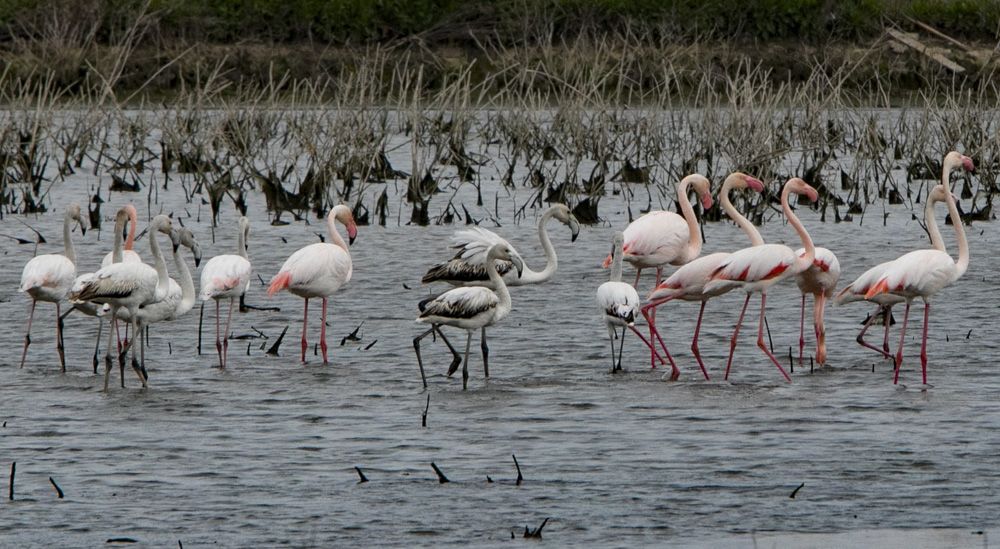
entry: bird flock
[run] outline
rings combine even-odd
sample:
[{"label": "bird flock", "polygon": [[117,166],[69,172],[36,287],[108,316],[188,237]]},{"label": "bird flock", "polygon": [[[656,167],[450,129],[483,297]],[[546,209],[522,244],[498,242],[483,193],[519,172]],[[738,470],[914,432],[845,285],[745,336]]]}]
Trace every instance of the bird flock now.
[{"label": "bird flock", "polygon": [[[711,181],[696,173],[677,182],[679,213],[651,210],[615,234],[603,266],[610,269],[610,280],[596,288],[596,301],[609,333],[612,373],[622,370],[622,353],[626,331],[634,333],[650,352],[651,367],[670,365],[670,381],[682,374],[657,328],[656,311],[675,299],[701,304],[690,347],[704,379],[712,379],[698,346],[706,305],[712,299],[739,288],[747,294],[733,330],[723,379],[729,379],[741,329],[752,297],[760,295],[756,344],[787,382],[792,380],[764,340],[768,292],[784,279],[794,279],[801,294],[799,363],[804,357],[806,299],[812,295],[816,362],[823,367],[827,361],[824,314],[829,299],[837,305],[866,300],[877,306],[857,337],[858,343],[894,361],[893,383],[898,383],[911,304],[916,298],[924,301],[921,352],[922,381],[927,384],[927,341],[931,299],[942,289],[959,279],[969,267],[969,249],[949,180],[952,170],[974,171],[972,159],[954,151],[944,157],[941,183],[931,189],[925,203],[925,224],[933,247],[911,252],[872,267],[837,293],[841,265],[832,251],[816,246],[790,204],[791,194],[815,203],[819,193],[799,177],[790,178],[781,188],[781,209],[802,245],[798,249],[766,243],[755,226],[731,202],[732,191],[764,192],[764,182],[738,171],[725,178],[718,195],[724,213],[748,236],[748,247],[702,255],[702,232],[688,193],[693,191],[704,208],[713,206]],[[56,304],[56,346],[62,370],[66,369],[62,329],[64,317],[74,311],[99,318],[93,365],[97,374],[102,325],[108,323],[104,386],[107,392],[112,365],[118,362],[122,388],[127,361],[145,388],[148,382],[143,335],[152,327],[181,318],[198,300],[215,302],[216,344],[220,369],[228,367],[228,342],[234,304],[247,293],[253,268],[248,253],[251,222],[245,216],[238,220],[236,253],[213,256],[202,268],[198,294],[183,250],[190,252],[197,270],[202,252],[194,235],[164,215],[155,215],[146,230],[152,264],[145,263],[134,249],[138,212],[129,204],[116,212],[113,247],[96,272],[79,274],[72,236],[74,224],[86,234],[80,207],[74,204],[66,209],[63,226],[64,253],[34,256],[23,268],[20,290],[32,298],[20,366],[25,365],[36,304],[40,301]],[[456,232],[452,239],[453,257],[426,270],[422,283],[444,283],[454,287],[419,301],[416,321],[430,326],[412,340],[423,386],[428,387],[420,343],[428,335],[439,337],[453,355],[446,374],[451,377],[462,366],[462,389],[468,387],[470,350],[474,332],[479,331],[484,373],[489,378],[489,351],[485,330],[509,316],[513,305],[510,287],[548,282],[557,272],[558,260],[547,227],[552,219],[568,227],[575,242],[581,227],[567,206],[554,203],[538,220],[538,237],[547,261],[542,271],[531,270],[513,245],[490,230],[477,227]],[[328,239],[294,251],[271,279],[267,291],[270,296],[284,290],[304,299],[301,360],[306,363],[309,299],[321,299],[320,347],[324,365],[329,361],[326,339],[328,300],[351,280],[353,267],[350,251],[358,232],[350,207],[338,204],[326,216]],[[958,248],[958,260],[949,255],[935,218],[935,206],[943,201],[952,220]],[[895,355],[888,346],[891,307],[906,303]],[[444,325],[467,331],[464,355],[445,337]],[[863,336],[878,319],[884,319],[883,345],[871,345]],[[643,269],[656,269],[655,283],[643,300],[638,290]],[[624,262],[636,268],[634,284],[622,282]],[[169,241],[173,262],[170,271],[159,240]],[[640,316],[645,320],[648,336],[636,326]],[[662,271],[669,266],[679,267],[664,280]],[[65,299],[72,307],[64,314],[60,306]],[[229,300],[224,325],[222,302]],[[339,233],[338,224],[346,230],[347,240]]]}]

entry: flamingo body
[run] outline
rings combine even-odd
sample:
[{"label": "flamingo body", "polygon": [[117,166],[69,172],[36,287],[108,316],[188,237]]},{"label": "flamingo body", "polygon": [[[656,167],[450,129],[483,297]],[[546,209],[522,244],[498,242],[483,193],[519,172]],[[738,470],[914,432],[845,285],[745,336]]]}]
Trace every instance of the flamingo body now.
[{"label": "flamingo body", "polygon": [[57,303],[64,299],[72,287],[76,273],[75,264],[62,254],[47,254],[33,257],[25,266],[22,272],[20,291],[25,292],[37,301]]},{"label": "flamingo body", "polygon": [[286,289],[294,295],[305,298],[329,297],[350,281],[352,274],[352,260],[350,254],[343,248],[331,243],[315,243],[297,250],[285,261],[268,290],[270,295],[281,289]]},{"label": "flamingo body", "polygon": [[633,286],[620,281],[609,281],[602,284],[598,289],[596,298],[598,306],[604,314],[604,319],[610,330],[614,327],[623,327],[634,326],[634,321],[638,317],[641,301],[637,292]]},{"label": "flamingo body", "polygon": [[448,325],[468,330],[489,326],[505,318],[510,311],[510,306],[503,307],[498,296],[490,289],[482,287],[461,287],[449,290],[421,301],[418,305],[420,313],[416,320],[423,323],[444,325]]},{"label": "flamingo body", "polygon": [[660,267],[667,264],[682,265],[692,258],[685,252],[690,238],[690,232],[686,220],[675,213],[667,211],[653,211],[642,216],[628,225],[624,232],[625,241],[623,249],[624,254],[623,259],[637,268]]},{"label": "flamingo body", "polygon": [[200,279],[200,297],[204,302],[213,299],[219,300],[230,298],[238,298],[246,293],[249,288],[252,266],[249,260],[239,255],[226,254],[213,257],[206,264],[202,271]]}]

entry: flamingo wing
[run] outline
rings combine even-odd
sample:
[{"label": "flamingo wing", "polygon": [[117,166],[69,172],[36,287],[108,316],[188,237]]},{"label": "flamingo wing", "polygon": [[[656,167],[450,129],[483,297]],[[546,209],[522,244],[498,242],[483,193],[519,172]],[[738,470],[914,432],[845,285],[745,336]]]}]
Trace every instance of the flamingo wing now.
[{"label": "flamingo wing", "polygon": [[646,256],[659,254],[670,255],[677,255],[686,245],[690,237],[690,233],[686,221],[680,216],[672,212],[664,211],[654,211],[644,215],[634,221],[625,229],[624,234],[625,239],[624,250],[626,257]]},{"label": "flamingo wing", "polygon": [[47,290],[52,292],[65,294],[71,287],[76,274],[75,266],[65,255],[55,254],[47,254],[33,257],[25,266],[22,272],[20,291],[29,292],[39,289]]},{"label": "flamingo wing", "polygon": [[[446,262],[432,266],[422,278],[422,283],[429,283],[439,281],[471,282],[487,280],[486,263],[487,253],[492,246],[499,244],[505,244],[510,248],[513,254],[520,256],[516,250],[504,239],[492,231],[477,227],[458,231],[453,235],[451,247],[457,250],[453,258]],[[509,261],[496,261],[498,273],[503,276],[513,269],[513,264]]]},{"label": "flamingo wing", "polygon": [[480,287],[462,287],[449,290],[441,294],[435,295],[421,301],[418,305],[420,312],[419,319],[435,316],[460,319],[472,318],[486,312],[497,309],[500,301],[496,294],[488,288]]},{"label": "flamingo wing", "polygon": [[142,263],[116,263],[98,270],[89,281],[84,282],[80,290],[71,294],[71,301],[91,301],[102,302],[109,299],[123,299],[131,296],[142,289],[147,289],[151,292],[155,287],[158,276],[154,268]]},{"label": "flamingo wing", "polygon": [[293,289],[307,289],[318,284],[328,286],[336,286],[330,293],[349,281],[352,275],[352,260],[349,254],[338,246],[327,243],[316,243],[304,247],[296,251],[285,261],[276,277],[288,276],[287,287]]},{"label": "flamingo wing", "polygon": [[[123,250],[123,262],[128,263],[142,263],[142,260],[139,254],[133,250]],[[113,264],[113,252],[108,252],[102,260],[101,267],[105,267],[109,265]]]},{"label": "flamingo wing", "polygon": [[867,291],[866,297],[871,297],[880,293],[889,293],[905,297],[932,296],[957,278],[957,270],[954,260],[945,252],[934,249],[912,251],[902,256],[888,266],[879,281]]},{"label": "flamingo wing", "polygon": [[774,244],[766,244],[743,249],[733,253],[721,263],[712,275],[713,279],[747,283],[763,281],[778,277],[788,269],[795,262],[797,257],[793,251],[786,246]]},{"label": "flamingo wing", "polygon": [[233,254],[227,254],[213,257],[203,268],[200,279],[201,292],[200,296],[202,300],[211,299],[215,296],[235,291],[245,292],[249,284],[252,268],[251,262],[241,256]]}]

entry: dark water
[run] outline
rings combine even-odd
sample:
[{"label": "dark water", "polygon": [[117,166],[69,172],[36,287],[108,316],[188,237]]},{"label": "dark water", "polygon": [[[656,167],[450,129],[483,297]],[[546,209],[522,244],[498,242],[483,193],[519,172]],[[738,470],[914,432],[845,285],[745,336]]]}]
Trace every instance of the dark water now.
[{"label": "dark water", "polygon": [[[354,280],[331,300],[331,366],[324,367],[311,351],[307,366],[297,363],[302,303],[287,293],[270,300],[255,281],[247,301],[280,306],[282,311],[237,314],[233,331],[238,337],[259,330],[271,338],[232,341],[229,370],[216,369],[208,310],[202,356],[196,354],[198,311],[151,333],[149,390],[139,390],[134,375],[105,395],[89,364],[96,321],[77,316],[67,320],[68,372],[60,375],[54,348],[51,305],[39,306],[28,365],[17,369],[28,300],[16,291],[20,272],[33,249],[4,241],[0,279],[0,314],[5,318],[0,395],[0,475],[17,461],[16,501],[0,501],[0,546],[97,546],[114,537],[131,537],[149,546],[198,546],[496,545],[549,518],[544,540],[560,544],[622,546],[670,543],[751,545],[750,532],[832,532],[951,527],[972,531],[995,525],[1000,511],[1000,372],[997,368],[998,242],[992,224],[971,228],[972,264],[967,275],[936,300],[930,336],[930,389],[919,385],[917,330],[911,330],[901,385],[892,386],[890,366],[853,342],[867,305],[828,309],[829,368],[812,372],[798,368],[787,385],[745,334],[730,382],[721,381],[729,333],[743,296],[727,295],[709,305],[700,345],[715,380],[704,382],[687,348],[697,306],[673,303],[658,314],[684,374],[679,382],[664,382],[633,337],[626,351],[627,374],[609,375],[608,341],[592,296],[607,274],[599,268],[614,229],[609,225],[587,228],[574,245],[562,226],[550,227],[561,260],[558,276],[545,286],[516,288],[512,315],[491,330],[491,380],[484,382],[478,353],[471,364],[470,391],[443,375],[449,357],[443,345],[426,340],[431,389],[422,391],[411,344],[417,301],[428,292],[418,279],[432,259],[444,259],[452,226],[420,228],[363,226],[354,248]],[[811,211],[803,216],[816,241],[838,253],[846,282],[873,264],[927,244],[904,207],[894,207],[886,229],[874,223],[821,224]],[[259,195],[251,202],[251,260],[266,281],[292,251],[315,240],[321,225],[268,226]],[[799,293],[788,282],[771,292],[769,322],[779,358],[797,341]],[[227,207],[214,244],[206,217],[161,193],[164,211],[173,211],[201,238],[206,258],[233,249],[235,213]],[[110,246],[110,218],[118,206],[134,198],[145,218],[145,197],[115,194],[105,207],[106,231],[77,237],[80,271],[93,269]],[[533,212],[526,221],[496,229],[515,243],[533,267],[542,268]],[[715,223],[706,227],[706,252],[743,247],[745,239],[733,226]],[[59,251],[61,214],[27,219],[50,239],[43,252]],[[87,198],[83,176],[53,189],[54,208]],[[790,229],[776,219],[762,229],[766,240],[797,245]],[[600,211],[618,227],[625,226],[625,210],[609,197]],[[259,350],[291,325],[278,359]],[[0,225],[6,234],[29,234],[9,216]],[[429,463],[435,462],[453,482],[440,485]],[[519,459],[526,482],[517,487],[512,453]],[[340,342],[362,322],[361,341]],[[431,398],[427,429],[420,426],[427,393]],[[371,481],[358,485],[354,466],[360,466]],[[66,498],[57,500],[49,476],[63,488]],[[136,247],[149,258],[145,238]]]}]

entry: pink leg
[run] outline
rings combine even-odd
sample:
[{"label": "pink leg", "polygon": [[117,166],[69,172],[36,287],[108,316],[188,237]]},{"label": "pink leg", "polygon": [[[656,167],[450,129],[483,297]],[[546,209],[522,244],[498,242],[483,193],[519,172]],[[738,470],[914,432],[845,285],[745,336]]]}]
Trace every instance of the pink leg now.
[{"label": "pink leg", "polygon": [[231,297],[227,316],[227,320],[225,330],[222,341],[222,368],[225,368],[228,362],[228,339],[230,334],[231,320],[235,299]]},{"label": "pink leg", "polygon": [[636,290],[638,290],[638,286],[641,274],[642,269],[637,267],[636,272],[636,276],[635,281],[633,285]]},{"label": "pink leg", "polygon": [[305,357],[306,355],[307,345],[308,347],[306,336],[307,327],[308,309],[308,298],[305,298],[304,309],[303,327],[301,343],[301,361],[304,365],[306,361]]},{"label": "pink leg", "polygon": [[26,335],[25,338],[20,367],[23,368],[25,362],[26,356],[27,351],[30,344],[30,331],[34,312],[36,304],[36,302],[33,298],[30,309]]},{"label": "pink leg", "polygon": [[816,362],[821,366],[825,365],[826,361],[825,328],[824,322],[825,314],[825,306],[826,296],[822,293],[814,295],[814,321],[816,341]]},{"label": "pink leg", "polygon": [[888,344],[889,322],[888,324],[889,315],[886,313],[885,317],[886,321],[884,345],[884,350],[878,348],[871,344],[867,343],[864,339],[865,334],[871,325],[884,311],[888,312],[888,309],[880,305],[879,306],[875,313],[869,317],[856,339],[857,342],[864,347],[871,349],[883,355],[883,357],[888,359],[893,357],[888,352]]},{"label": "pink leg", "polygon": [[883,352],[886,358],[891,358],[889,343],[889,332],[892,316],[891,312],[892,304],[884,308],[884,329]]},{"label": "pink leg", "polygon": [[759,323],[757,345],[768,356],[788,382],[792,381],[790,377],[782,367],[769,349],[764,340],[764,324],[766,297],[766,292],[761,292],[761,310],[759,319]]},{"label": "pink leg", "polygon": [[691,349],[701,369],[706,380],[710,380],[709,375],[700,355],[700,352],[698,342],[703,315],[707,301],[701,301],[699,314],[691,345]]},{"label": "pink leg", "polygon": [[734,355],[735,349],[737,345],[739,333],[750,298],[750,294],[748,293],[737,322],[731,340],[730,347],[730,351],[725,372],[724,379],[728,381],[728,376],[730,371]]},{"label": "pink leg", "polygon": [[804,337],[804,321],[806,298],[806,294],[802,292],[800,315],[800,327],[799,350],[799,356],[798,360],[801,368],[803,364],[803,355],[805,342]]},{"label": "pink leg", "polygon": [[114,327],[114,331],[116,335],[117,346],[117,350],[120,354],[123,344],[122,338],[121,336],[120,327],[118,323],[116,318],[112,318],[112,323]]},{"label": "pink leg", "polygon": [[927,385],[927,363],[928,359],[927,354],[927,342],[930,304],[925,301],[924,310],[924,318],[922,342],[921,353],[922,375],[924,385]]},{"label": "pink leg", "polygon": [[905,309],[903,323],[901,328],[900,341],[896,356],[894,378],[893,383],[897,385],[903,359],[903,348],[905,337],[906,328],[908,320],[908,316],[910,308],[910,301],[907,301]]},{"label": "pink leg", "polygon": [[321,335],[320,347],[321,347],[324,365],[328,364],[327,352],[326,333],[327,304],[327,299],[325,296],[322,300],[322,312]]},{"label": "pink leg", "polygon": [[651,329],[651,334],[653,334],[659,342],[672,368],[671,379],[672,381],[679,378],[680,372],[675,363],[659,333],[655,327],[655,321],[650,317],[647,308],[641,310]]},{"label": "pink leg", "polygon": [[[657,267],[656,272],[656,281],[655,279],[654,289],[658,287],[661,283],[662,271],[662,267]],[[654,323],[656,318],[656,309],[653,307],[651,317]]]},{"label": "pink leg", "polygon": [[665,364],[665,361],[659,355],[655,350],[654,345],[633,326],[627,327],[634,332],[651,350],[655,358],[659,360],[661,363]]},{"label": "pink leg", "polygon": [[57,351],[60,359],[61,369],[64,374],[66,370],[64,349],[62,340],[61,317],[61,312],[60,303],[56,301],[56,337]]},{"label": "pink leg", "polygon": [[[642,307],[641,311],[649,327],[649,340],[654,342],[654,335],[660,342],[661,346],[666,352],[666,349],[661,338],[655,328],[655,321],[648,311],[653,310],[660,305],[670,300],[670,298],[664,298],[662,299],[656,300]],[[651,344],[651,368],[656,369],[656,355],[655,350]]]},{"label": "pink leg", "polygon": [[215,300],[216,312],[216,346],[219,359],[219,368],[225,368],[225,361],[223,356],[220,332],[221,328],[220,326],[221,320],[220,305],[218,299]]}]

